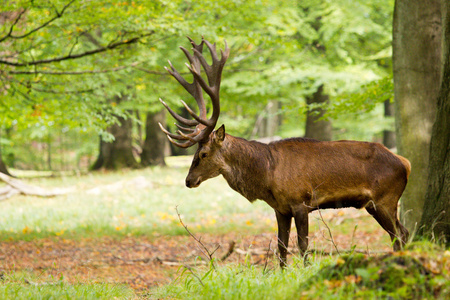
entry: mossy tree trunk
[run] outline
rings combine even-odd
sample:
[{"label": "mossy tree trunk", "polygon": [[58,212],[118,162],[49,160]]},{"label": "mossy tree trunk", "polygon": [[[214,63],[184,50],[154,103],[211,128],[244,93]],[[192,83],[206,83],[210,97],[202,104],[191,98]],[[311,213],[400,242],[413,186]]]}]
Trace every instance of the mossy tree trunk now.
[{"label": "mossy tree trunk", "polygon": [[394,14],[393,39],[393,62],[396,126],[397,149],[400,154],[410,160],[412,167],[412,172],[401,202],[401,220],[410,231],[414,231],[421,219],[427,184],[429,152],[431,133],[436,113],[436,101],[440,86],[441,68],[441,0],[396,0]]},{"label": "mossy tree trunk", "polygon": [[444,10],[446,13],[443,18],[444,22],[443,30],[444,34],[444,66],[441,86],[437,102],[437,108],[436,119],[433,127],[431,141],[429,167],[428,186],[426,192],[425,203],[423,207],[423,213],[419,228],[419,235],[434,239],[439,242],[443,242],[450,247],[450,9],[450,5],[444,1]]},{"label": "mossy tree trunk", "polygon": [[100,149],[98,157],[92,168],[94,170],[102,169],[113,170],[124,168],[137,168],[138,164],[133,154],[132,141],[132,120],[129,118],[117,117],[119,123],[111,126],[106,130],[113,135],[115,139],[111,142],[100,141]]},{"label": "mossy tree trunk", "polygon": [[165,110],[154,113],[147,113],[145,132],[146,130],[146,136],[141,156],[141,166],[150,166],[157,165],[164,166],[165,164],[164,158],[166,150],[168,147],[167,143],[168,141],[166,135],[160,129],[158,123],[161,123],[165,128],[166,124],[166,117]]}]

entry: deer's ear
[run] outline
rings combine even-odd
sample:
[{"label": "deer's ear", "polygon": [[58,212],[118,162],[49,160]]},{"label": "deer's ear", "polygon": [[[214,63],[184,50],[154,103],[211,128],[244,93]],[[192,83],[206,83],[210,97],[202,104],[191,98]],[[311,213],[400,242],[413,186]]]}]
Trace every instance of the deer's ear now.
[{"label": "deer's ear", "polygon": [[225,127],[223,124],[221,127],[214,132],[214,141],[220,143],[225,139]]}]

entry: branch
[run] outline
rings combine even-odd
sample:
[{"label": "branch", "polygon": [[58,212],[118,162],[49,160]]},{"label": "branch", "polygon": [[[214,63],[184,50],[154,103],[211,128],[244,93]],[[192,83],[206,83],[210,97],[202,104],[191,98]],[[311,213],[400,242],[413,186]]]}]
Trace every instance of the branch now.
[{"label": "branch", "polygon": [[[322,215],[321,210],[318,206],[316,207],[308,206],[306,207],[312,208],[316,208],[319,214],[321,220],[326,227],[330,237],[330,239],[333,245],[336,250],[337,254],[340,256],[341,254],[335,242],[330,228],[326,222],[325,221]],[[311,196],[315,199],[316,195],[315,192],[318,187],[324,183],[322,182],[314,188],[312,188]]]},{"label": "branch", "polygon": [[30,88],[35,91],[38,92],[42,93],[55,94],[74,94],[89,93],[94,92],[94,91],[99,89],[98,87],[97,89],[91,88],[93,89],[75,90],[68,91],[66,90],[62,91],[48,90],[37,88],[36,88],[32,86]]},{"label": "branch", "polygon": [[61,18],[65,11],[75,0],[71,0],[70,2],[66,4],[60,12],[55,8],[56,16],[55,16],[37,27],[22,35],[18,35],[16,36],[12,35],[13,28],[17,23],[22,15],[26,10],[26,9],[22,12],[20,14],[11,27],[9,33],[0,39],[0,43],[1,42],[8,38],[19,39],[20,39],[24,38],[45,27],[55,20],[59,18]]},{"label": "branch", "polygon": [[235,241],[231,241],[229,245],[228,251],[220,258],[220,261],[224,261],[233,253],[235,248],[235,243],[236,245]]},{"label": "branch", "polygon": [[[169,74],[170,73],[157,71],[147,69],[140,67],[134,67],[134,68],[139,70],[153,75],[157,75],[168,76]],[[231,73],[248,72],[252,72],[259,73],[264,71],[267,69],[229,69],[228,72]],[[192,73],[188,72],[179,72],[180,75],[189,75]]]},{"label": "branch", "polygon": [[[140,67],[133,67],[136,69],[150,74],[157,75],[168,76],[169,74],[170,73],[157,71],[147,69]],[[182,74],[191,74],[187,72],[183,73],[179,73]]]},{"label": "branch", "polygon": [[134,67],[143,62],[134,62],[129,65],[121,66],[114,68],[102,70],[97,70],[75,71],[43,71],[39,70],[33,71],[9,71],[7,72],[13,74],[28,75],[42,74],[51,75],[74,75],[93,74],[97,74],[113,72],[119,71],[127,68]]},{"label": "branch", "polygon": [[77,54],[70,54],[65,56],[57,57],[49,59],[45,59],[33,61],[29,61],[24,63],[12,62],[5,60],[0,60],[0,64],[10,65],[11,66],[22,67],[34,65],[38,65],[67,60],[73,59],[77,59],[82,57],[92,55],[114,49],[121,46],[126,45],[133,44],[137,42],[142,38],[146,36],[152,35],[154,33],[153,31],[147,34],[127,40],[108,44],[107,46],[87,51]]},{"label": "branch", "polygon": [[4,181],[10,187],[4,188],[0,191],[0,200],[5,200],[10,197],[17,194],[31,195],[35,196],[44,197],[49,197],[66,194],[74,191],[74,188],[57,188],[49,191],[41,187],[32,186],[28,185],[17,179],[15,179],[5,174],[0,173],[0,180]]},{"label": "branch", "polygon": [[22,16],[26,11],[26,9],[25,9],[23,10],[22,10],[14,21],[10,28],[9,32],[3,37],[0,38],[0,43],[7,39],[9,36],[10,38],[14,27],[18,22]]}]

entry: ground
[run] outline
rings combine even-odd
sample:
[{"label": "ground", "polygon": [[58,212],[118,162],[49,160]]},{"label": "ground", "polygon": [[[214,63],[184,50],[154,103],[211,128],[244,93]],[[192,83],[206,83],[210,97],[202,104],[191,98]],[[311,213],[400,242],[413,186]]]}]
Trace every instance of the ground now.
[{"label": "ground", "polygon": [[[69,282],[105,282],[126,284],[139,291],[169,283],[180,275],[180,266],[198,264],[201,256],[205,262],[202,246],[187,234],[183,236],[129,237],[117,239],[106,237],[99,239],[86,238],[71,240],[58,237],[29,241],[0,241],[0,272],[17,272],[24,271],[34,273],[44,282],[61,278]],[[330,253],[350,251],[355,244],[357,251],[367,253],[383,253],[391,250],[387,233],[365,212],[355,210],[347,211],[331,211],[322,217],[316,213],[314,220],[328,224],[310,231],[310,248],[326,254]],[[276,233],[272,231],[265,233],[256,233],[194,234],[210,252],[219,247],[213,256],[220,261],[230,249],[231,244],[235,244],[230,255],[221,263],[232,263],[247,262],[274,267],[273,257],[276,246]],[[346,233],[334,230],[342,223],[346,223],[352,228],[358,226]],[[292,231],[291,244],[295,245],[295,230]],[[295,256],[297,252],[293,246],[290,253]]]}]

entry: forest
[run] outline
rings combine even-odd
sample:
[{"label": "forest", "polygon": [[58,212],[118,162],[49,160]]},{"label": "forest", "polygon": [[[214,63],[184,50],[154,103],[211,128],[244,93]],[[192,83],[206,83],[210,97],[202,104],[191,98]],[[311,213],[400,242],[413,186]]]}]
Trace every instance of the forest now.
[{"label": "forest", "polygon": [[[0,16],[0,299],[250,299],[387,298],[398,299],[427,298],[446,299],[450,294],[450,8],[447,0],[334,0],[273,0],[173,1],[64,0],[2,0]],[[262,201],[251,203],[230,188],[222,176],[209,180],[196,189],[188,189],[184,182],[197,147],[181,148],[171,144],[165,133],[178,131],[161,100],[183,118],[193,119],[185,104],[197,111],[198,101],[171,76],[175,68],[188,82],[197,81],[182,47],[189,51],[196,44],[205,39],[216,45],[218,55],[228,47],[229,55],[220,80],[220,113],[216,128],[225,123],[227,134],[264,143],[297,136],[325,141],[354,140],[379,143],[410,161],[412,169],[398,207],[400,221],[410,233],[405,248],[393,253],[390,237],[368,212],[351,208],[315,211],[310,214],[307,256],[297,250],[297,230],[290,231],[287,266],[280,270],[276,219],[272,209]],[[206,116],[215,115],[213,101],[206,97]],[[215,62],[207,50],[202,50],[207,63]]]}]

